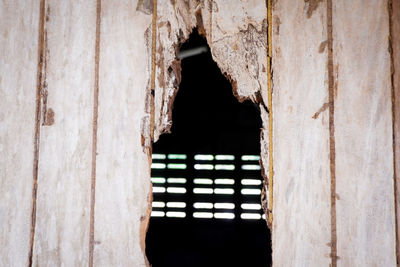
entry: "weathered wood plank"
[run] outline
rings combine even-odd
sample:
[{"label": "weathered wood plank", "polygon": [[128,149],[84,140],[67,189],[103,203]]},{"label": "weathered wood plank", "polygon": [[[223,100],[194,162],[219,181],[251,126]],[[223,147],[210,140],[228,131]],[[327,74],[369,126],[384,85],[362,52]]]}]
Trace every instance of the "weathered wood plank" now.
[{"label": "weathered wood plank", "polygon": [[143,224],[148,216],[150,189],[150,162],[141,144],[141,122],[145,114],[146,87],[150,77],[150,46],[145,37],[145,29],[151,29],[151,15],[136,10],[137,1],[102,1],[100,45],[99,102],[98,122],[96,188],[94,239],[94,266],[145,266],[144,243],[144,229]]},{"label": "weathered wood plank", "polygon": [[43,266],[79,266],[88,264],[90,197],[90,182],[93,99],[94,75],[94,61],[96,14],[96,8],[95,1],[46,1],[45,42],[45,57],[43,75],[41,133],[36,222],[36,226],[33,259],[34,265]]},{"label": "weathered wood plank", "polygon": [[36,222],[33,263],[37,265],[53,266],[65,264],[71,266],[86,265],[88,261],[89,233],[90,189],[90,179],[93,101],[94,71],[94,47],[96,19],[95,1],[81,1],[72,3],[67,1],[47,2],[46,9],[45,36],[45,60],[43,74],[44,78],[42,93],[42,110],[41,133]]},{"label": "weathered wood plank", "polygon": [[38,54],[38,32],[40,3],[36,0],[30,1],[0,1],[0,126],[0,254],[0,266],[27,266],[30,248],[30,240],[32,201],[35,123],[37,76]]},{"label": "weathered wood plank", "polygon": [[328,99],[327,72],[327,51],[326,42],[327,36],[326,1],[322,1],[316,6],[311,6],[310,2],[283,0],[275,2],[272,12],[273,16],[273,34],[272,38],[273,50],[273,126],[274,157],[273,218],[272,241],[273,260],[274,266],[329,266],[330,242],[331,238],[330,215],[330,181],[329,158],[329,135],[327,103]]},{"label": "weathered wood plank", "polygon": [[394,204],[392,132],[390,58],[388,50],[389,23],[387,5],[378,0],[365,2],[361,0],[345,1],[333,1],[333,54],[335,74],[337,78],[335,97],[335,120],[337,207],[337,226],[338,266],[396,266],[395,249],[395,227]]}]

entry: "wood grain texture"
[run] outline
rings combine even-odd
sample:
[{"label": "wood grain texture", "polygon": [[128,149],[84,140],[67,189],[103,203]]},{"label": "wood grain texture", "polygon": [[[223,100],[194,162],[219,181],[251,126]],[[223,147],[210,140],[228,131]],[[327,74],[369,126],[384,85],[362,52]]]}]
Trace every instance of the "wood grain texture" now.
[{"label": "wood grain texture", "polygon": [[46,3],[45,40],[45,58],[43,74],[42,103],[43,108],[42,114],[40,152],[35,239],[33,257],[33,266],[72,266],[87,265],[88,259],[89,218],[91,147],[91,129],[93,97],[94,74],[95,4],[91,1],[77,1],[73,3],[69,1],[51,1]]},{"label": "wood grain texture", "polygon": [[0,126],[0,254],[0,266],[26,266],[30,249],[30,238],[32,199],[35,117],[37,78],[39,17],[40,3],[36,0],[30,1],[0,1]]},{"label": "wood grain texture", "polygon": [[96,185],[96,193],[94,229],[94,266],[145,266],[146,262],[145,255],[142,249],[142,232],[141,225],[148,215],[149,199],[151,195],[150,186],[150,162],[141,144],[141,126],[142,118],[149,115],[145,113],[146,88],[150,78],[150,66],[151,48],[145,37],[146,29],[151,28],[151,15],[136,10],[137,2],[127,0],[118,2],[110,1],[102,1],[100,44],[99,86]]},{"label": "wood grain texture", "polygon": [[388,11],[387,5],[378,0],[365,2],[361,0],[345,1],[333,1],[333,56],[336,76],[335,113],[336,162],[337,204],[337,226],[338,266],[396,266],[395,247],[395,227],[394,204],[391,92],[389,41]]},{"label": "wood grain texture", "polygon": [[308,2],[298,1],[283,0],[275,2],[272,12],[273,18],[272,46],[273,92],[274,129],[273,134],[274,156],[274,189],[272,242],[273,260],[274,266],[330,266],[330,243],[331,239],[330,222],[330,199],[329,136],[328,113],[326,106],[328,99],[327,66],[327,55],[326,42],[327,36],[326,1],[321,1],[313,12],[309,12],[310,6]]}]

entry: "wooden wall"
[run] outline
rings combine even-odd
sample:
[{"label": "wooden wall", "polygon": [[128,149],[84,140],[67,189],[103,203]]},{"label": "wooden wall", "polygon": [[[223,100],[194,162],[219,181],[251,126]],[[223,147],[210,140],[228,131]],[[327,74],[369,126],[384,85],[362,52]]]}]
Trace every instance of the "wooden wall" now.
[{"label": "wooden wall", "polygon": [[[157,16],[152,16],[154,2],[139,0],[48,1],[44,0],[14,1],[0,0],[0,239],[0,266],[82,266],[145,266],[144,241],[151,201],[150,166],[151,138],[168,131],[171,123],[170,112],[179,83],[180,67],[176,57],[178,43],[186,40],[195,25],[207,38],[214,59],[234,86],[234,92],[239,100],[250,99],[262,107],[263,130],[262,148],[263,168],[269,169],[269,157],[273,156],[272,250],[274,266],[396,266],[396,257],[399,253],[399,225],[400,115],[399,93],[400,5],[398,0],[345,1],[337,0],[271,1],[272,25],[268,25],[266,0],[228,2],[221,0],[157,1]],[[268,95],[267,50],[272,45],[272,94]],[[272,133],[268,124],[270,118],[264,107],[272,95]],[[270,145],[274,148],[271,156],[267,152]],[[266,40],[269,29],[273,40]],[[152,69],[155,80],[152,89]],[[150,100],[153,88],[155,100]]]},{"label": "wooden wall", "polygon": [[116,4],[109,1],[1,1],[1,63],[0,67],[1,121],[0,135],[1,145],[0,214],[1,230],[0,238],[1,246],[0,266],[23,266],[30,264],[37,266],[81,266],[91,264],[98,266],[145,266],[146,260],[142,250],[144,234],[143,222],[148,218],[150,191],[149,163],[147,151],[142,148],[140,124],[145,112],[144,101],[149,73],[146,63],[149,56],[146,45],[144,32],[151,22],[151,16],[136,11],[136,1],[127,1]]},{"label": "wooden wall", "polygon": [[[284,265],[321,266],[329,264],[343,266],[396,266],[396,244],[393,154],[393,130],[391,94],[391,54],[389,50],[389,20],[388,5],[382,1],[329,1],[299,1],[295,4],[291,1],[277,1],[273,10],[274,18],[273,27],[274,115],[274,201],[273,252],[274,262]],[[296,244],[288,247],[289,242]]]}]

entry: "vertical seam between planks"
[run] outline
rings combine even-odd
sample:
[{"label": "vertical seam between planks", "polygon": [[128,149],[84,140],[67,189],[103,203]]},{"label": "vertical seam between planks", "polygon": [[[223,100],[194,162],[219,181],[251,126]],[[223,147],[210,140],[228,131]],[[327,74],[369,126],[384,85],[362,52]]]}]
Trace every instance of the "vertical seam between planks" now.
[{"label": "vertical seam between planks", "polygon": [[328,48],[328,68],[329,112],[329,131],[330,161],[330,176],[331,180],[330,189],[330,196],[331,208],[330,206],[331,220],[330,224],[331,226],[331,267],[337,267],[337,233],[336,210],[336,172],[335,159],[336,155],[335,146],[335,136],[334,113],[334,86],[333,53],[333,32],[332,9],[332,0],[327,0],[327,26]]},{"label": "vertical seam between planks", "polygon": [[98,110],[99,88],[99,72],[100,50],[100,34],[101,12],[101,0],[97,0],[96,13],[96,26],[95,49],[95,55],[94,92],[93,120],[92,143],[92,157],[91,180],[91,188],[90,211],[90,225],[89,248],[89,267],[93,266],[94,240],[94,234],[95,212],[95,198],[96,176],[96,169],[97,147],[98,118]]},{"label": "vertical seam between planks", "polygon": [[269,208],[268,213],[268,223],[271,227],[272,232],[273,212],[272,214],[273,204],[273,174],[274,176],[273,167],[273,121],[272,98],[272,40],[272,1],[268,0],[267,9],[268,31],[268,54],[267,63],[268,95],[269,125],[268,123],[269,145],[268,151],[269,157],[269,164],[268,185],[269,197],[268,204]]},{"label": "vertical seam between planks", "polygon": [[154,102],[155,94],[155,88],[156,56],[156,38],[157,24],[156,26],[157,18],[157,0],[153,0],[152,26],[152,40],[151,61],[151,96],[150,127],[150,131],[151,141],[154,141],[155,117],[155,100]]},{"label": "vertical seam between planks", "polygon": [[42,82],[43,76],[42,69],[43,71],[44,53],[44,35],[45,13],[45,0],[41,0],[40,3],[39,19],[38,40],[38,55],[37,72],[36,99],[35,122],[34,145],[33,175],[32,200],[31,222],[30,233],[30,245],[27,265],[32,267],[33,259],[33,252],[36,223],[37,193],[38,170],[39,158],[40,134],[41,102]]},{"label": "vertical seam between planks", "polygon": [[395,99],[394,76],[395,71],[394,67],[393,44],[393,26],[392,22],[393,16],[393,4],[392,0],[388,0],[388,6],[389,28],[389,43],[390,65],[390,70],[391,90],[392,112],[392,137],[393,159],[393,178],[394,200],[395,227],[395,234],[396,238],[395,239],[396,264],[398,267],[400,262],[399,247],[398,213],[398,197],[397,193],[398,189],[397,179],[396,160],[397,159],[396,146],[397,141],[396,138],[396,132],[395,134],[396,129],[395,125],[396,121],[396,116],[395,107],[396,103]]}]

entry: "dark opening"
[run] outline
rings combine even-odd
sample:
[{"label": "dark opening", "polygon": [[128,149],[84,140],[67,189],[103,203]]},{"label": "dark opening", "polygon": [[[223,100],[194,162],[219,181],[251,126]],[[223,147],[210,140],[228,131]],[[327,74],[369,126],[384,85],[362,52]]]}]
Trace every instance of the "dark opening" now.
[{"label": "dark opening", "polygon": [[270,266],[271,260],[270,233],[266,225],[260,203],[261,183],[262,179],[259,164],[261,119],[257,106],[249,101],[240,104],[233,95],[231,85],[221,72],[217,65],[212,59],[207,43],[195,30],[190,36],[189,40],[181,46],[181,52],[201,47],[207,48],[208,52],[182,59],[182,82],[174,103],[172,133],[161,136],[160,140],[153,146],[152,178],[154,191],[153,209],[146,241],[146,254],[153,267],[206,266]]}]

